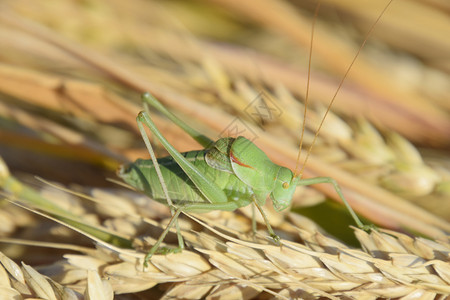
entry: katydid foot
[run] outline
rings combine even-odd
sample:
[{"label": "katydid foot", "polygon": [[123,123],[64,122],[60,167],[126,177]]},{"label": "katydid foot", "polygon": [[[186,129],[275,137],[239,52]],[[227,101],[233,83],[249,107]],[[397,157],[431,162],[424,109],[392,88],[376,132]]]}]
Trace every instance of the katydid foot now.
[{"label": "katydid foot", "polygon": [[372,231],[376,231],[378,232],[379,230],[377,226],[373,224],[365,224],[361,226],[359,226],[357,227],[364,231],[368,233],[371,233]]},{"label": "katydid foot", "polygon": [[148,263],[151,259],[154,254],[164,255],[171,254],[180,253],[183,251],[184,247],[179,247],[160,247],[155,251],[151,251],[154,249],[153,248],[148,252],[144,259],[144,263],[143,264],[146,269],[148,267]]},{"label": "katydid foot", "polygon": [[270,234],[270,235],[274,242],[277,246],[281,246],[280,239],[280,237],[278,235],[274,234]]}]

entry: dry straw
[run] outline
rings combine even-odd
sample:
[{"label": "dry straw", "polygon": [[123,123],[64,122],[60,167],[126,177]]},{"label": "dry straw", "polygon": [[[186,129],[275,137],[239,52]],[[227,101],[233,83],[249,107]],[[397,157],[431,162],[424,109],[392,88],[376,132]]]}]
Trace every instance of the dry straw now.
[{"label": "dry straw", "polygon": [[[353,230],[361,246],[354,249],[324,232],[312,220],[290,213],[286,216],[269,212],[271,221],[283,239],[283,247],[273,246],[263,230],[253,237],[247,210],[182,217],[182,231],[188,246],[184,253],[154,257],[147,272],[142,272],[142,258],[167,222],[168,210],[143,196],[118,189],[89,189],[85,186],[104,185],[120,162],[148,156],[136,130],[135,117],[142,106],[133,101],[141,91],[149,91],[211,137],[218,137],[227,126],[238,119],[256,137],[255,141],[275,162],[294,168],[306,77],[305,66],[313,5],[298,6],[286,1],[215,1],[192,6],[154,1],[90,1],[88,5],[67,1],[51,1],[46,4],[17,0],[3,2],[0,11],[0,153],[17,178],[11,176],[5,164],[0,165],[2,195],[17,205],[5,202],[0,210],[2,251],[0,273],[1,295],[11,299],[30,297],[49,299],[111,299],[114,293],[126,296],[227,299],[246,298],[340,298],[373,299],[381,297],[441,299],[450,293],[449,241],[450,167],[446,148],[450,143],[448,54],[450,46],[444,37],[450,26],[444,12],[450,10],[445,1],[433,4],[397,0],[381,21],[339,95],[304,171],[306,176],[329,176],[338,180],[354,209],[386,228],[409,231],[409,235],[387,230],[369,233]],[[305,141],[308,146],[333,92],[365,33],[381,7],[369,7],[375,1],[334,1],[324,1],[317,24],[312,73],[311,99]],[[156,123],[174,146],[182,151],[198,147],[176,127],[155,114]],[[275,118],[252,119],[247,110],[260,95],[279,113]],[[323,200],[324,196],[335,197],[332,187],[318,186],[320,194],[309,190],[299,191],[294,206]],[[71,194],[54,188],[28,175],[36,175],[70,185]],[[111,236],[129,250],[103,241],[100,237]],[[432,152],[419,151],[412,143],[436,147]],[[210,42],[214,38],[225,40],[227,45]],[[91,194],[88,201],[74,191]],[[349,22],[335,22],[339,15]],[[415,237],[412,231],[429,237]],[[386,51],[386,44],[397,51]]]},{"label": "dry straw", "polygon": [[[140,250],[125,250],[97,240],[96,249],[49,243],[27,243],[50,249],[56,247],[79,252],[79,254],[65,254],[63,260],[35,269],[25,264],[21,267],[5,256],[1,257],[3,291],[13,295],[33,295],[47,299],[73,299],[77,293],[84,294],[87,299],[112,299],[112,290],[117,294],[125,294],[148,290],[158,284],[171,283],[163,286],[162,298],[221,299],[251,298],[264,295],[282,299],[326,297],[332,299],[347,297],[358,299],[369,299],[414,296],[437,299],[450,293],[450,243],[446,241],[434,241],[422,238],[414,238],[397,232],[385,231],[367,233],[358,229],[354,231],[361,245],[361,249],[351,248],[322,232],[320,228],[311,226],[311,221],[295,214],[290,214],[275,227],[283,228],[282,235],[291,240],[283,239],[281,247],[273,245],[263,229],[255,236],[245,233],[250,226],[250,220],[239,213],[213,212],[208,215],[188,216],[194,221],[181,222],[183,235],[189,247],[180,254],[154,255],[150,265],[144,272],[142,262],[145,253]],[[136,236],[145,228],[144,240],[135,240],[135,249],[148,248],[155,241],[150,239],[145,217],[137,215],[134,211],[159,211],[168,217],[169,211],[155,202],[142,202],[142,196],[129,193],[118,196],[116,190],[91,190],[97,201],[97,214],[108,220],[104,223],[119,236]],[[81,203],[74,196],[66,195],[76,208]],[[60,199],[60,194],[43,190],[42,194]],[[148,296],[158,292],[153,289],[143,294]],[[162,228],[164,221],[152,224]],[[3,242],[20,242],[3,239]]]}]

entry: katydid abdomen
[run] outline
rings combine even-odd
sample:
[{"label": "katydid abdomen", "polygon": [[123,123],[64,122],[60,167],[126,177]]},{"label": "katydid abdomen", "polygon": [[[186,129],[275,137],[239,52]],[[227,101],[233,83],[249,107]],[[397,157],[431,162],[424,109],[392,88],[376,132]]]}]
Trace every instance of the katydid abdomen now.
[{"label": "katydid abdomen", "polygon": [[[205,159],[206,150],[200,150],[181,153],[184,157],[208,178],[224,191],[229,202],[236,202],[236,206],[230,205],[229,209],[223,210],[233,210],[239,207],[245,206],[251,203],[252,189],[240,180],[235,174],[219,170],[213,167],[209,166]],[[175,206],[183,207],[190,211],[189,208],[193,204],[208,204],[209,202],[172,157],[168,156],[157,160],[160,167],[164,180],[168,188],[169,196]],[[160,183],[152,160],[137,159],[135,162],[125,166],[120,170],[118,175],[126,182],[149,196],[160,203],[167,204],[167,200]]]}]

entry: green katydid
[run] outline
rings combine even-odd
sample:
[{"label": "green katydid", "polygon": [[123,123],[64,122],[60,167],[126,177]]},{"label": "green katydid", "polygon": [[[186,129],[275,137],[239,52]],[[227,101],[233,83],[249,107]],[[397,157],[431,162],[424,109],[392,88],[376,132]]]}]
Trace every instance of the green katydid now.
[{"label": "green katydid", "polygon": [[[187,125],[169,111],[149,93],[143,93],[142,98],[146,109],[137,115],[137,124],[150,155],[150,160],[139,159],[132,163],[121,167],[118,174],[125,182],[148,195],[153,199],[170,207],[172,215],[171,220],[145,258],[145,266],[157,250],[172,226],[175,224],[179,243],[177,250],[184,249],[184,243],[179,229],[177,220],[181,212],[207,212],[215,210],[232,211],[250,204],[254,204],[260,212],[265,222],[269,233],[275,242],[279,244],[279,238],[274,232],[262,208],[269,195],[277,212],[290,206],[296,187],[322,183],[328,183],[332,185],[352,216],[357,226],[365,230],[370,230],[373,226],[363,224],[353,210],[343,195],[339,186],[334,179],[327,177],[319,177],[306,179],[300,178],[303,170],[293,172],[289,169],[273,163],[262,150],[249,140],[243,137],[231,138],[222,138],[214,142]],[[168,142],[157,128],[149,115],[148,104],[156,109],[180,127],[205,148],[203,150],[180,153]],[[144,126],[148,127],[154,136],[158,139],[171,156],[157,159],[145,130]],[[329,105],[329,110],[342,84],[365,42],[364,42],[350,65]],[[372,26],[366,39],[378,21],[379,17]],[[322,125],[320,124],[316,137]]]},{"label": "green katydid", "polygon": [[[180,153],[168,142],[155,126],[147,111],[142,111],[137,118],[137,123],[152,159],[148,160],[138,159],[133,163],[123,166],[117,174],[127,183],[148,195],[153,199],[164,204],[169,205],[172,211],[172,218],[158,240],[148,253],[145,259],[145,265],[157,250],[173,224],[177,224],[177,219],[181,212],[208,212],[214,210],[232,211],[253,203],[258,209],[263,217],[271,236],[277,244],[280,239],[274,232],[262,208],[268,195],[271,198],[275,209],[279,211],[288,207],[291,203],[293,194],[297,186],[302,186],[321,183],[328,183],[332,184],[350,212],[356,223],[361,228],[368,229],[359,219],[346,200],[335,180],[328,177],[322,177],[302,179],[288,168],[277,165],[270,160],[265,153],[249,140],[243,137],[231,138],[222,138],[214,142],[189,127],[167,110],[149,93],[144,93],[142,97],[144,101],[158,110],[185,130],[206,149],[202,150]],[[147,126],[169,153],[168,157],[156,159],[155,155],[143,125]],[[184,244],[177,225],[177,232],[179,243],[178,249],[183,249]]]}]

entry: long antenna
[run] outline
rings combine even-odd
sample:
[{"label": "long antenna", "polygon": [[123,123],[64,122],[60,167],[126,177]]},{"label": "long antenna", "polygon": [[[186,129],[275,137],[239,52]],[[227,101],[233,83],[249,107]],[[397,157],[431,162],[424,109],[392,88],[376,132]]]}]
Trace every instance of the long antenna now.
[{"label": "long antenna", "polygon": [[294,177],[302,177],[303,166],[299,173],[299,163],[301,155],[305,130],[306,122],[306,118],[308,105],[309,95],[310,84],[311,70],[312,55],[313,47],[314,34],[315,30],[315,24],[318,16],[319,8],[320,10],[321,1],[319,1],[316,7],[313,19],[311,30],[311,34],[309,54],[308,69],[307,76],[307,80],[304,105],[304,110],[300,142],[296,165],[294,172]]},{"label": "long antenna", "polygon": [[[302,175],[309,157],[311,153],[313,147],[316,141],[320,131],[329,112],[333,104],[335,99],[343,85],[343,84],[356,60],[361,52],[373,31],[375,27],[388,8],[394,0],[390,0],[376,20],[372,25],[369,30],[363,42],[359,48],[351,63],[347,69],[344,75],[341,80],[339,85],[328,106],[323,118],[322,119],[315,134],[312,142],[308,150],[303,164],[298,176]],[[309,73],[308,75],[308,85],[309,83]],[[302,137],[303,135],[304,127],[302,130]],[[297,163],[298,165],[298,160]],[[296,169],[297,171],[297,166]]]}]

